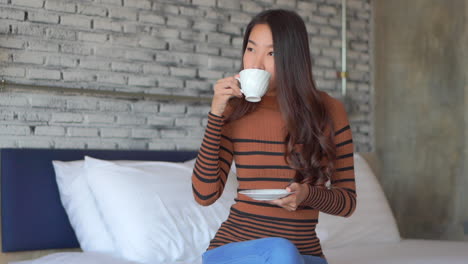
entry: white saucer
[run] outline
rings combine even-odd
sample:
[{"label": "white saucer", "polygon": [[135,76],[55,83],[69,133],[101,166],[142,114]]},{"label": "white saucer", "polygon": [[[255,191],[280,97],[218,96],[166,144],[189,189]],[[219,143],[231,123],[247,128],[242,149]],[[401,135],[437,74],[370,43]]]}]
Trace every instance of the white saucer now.
[{"label": "white saucer", "polygon": [[264,201],[274,200],[282,198],[294,193],[295,192],[289,192],[284,189],[257,189],[253,190],[247,190],[241,191],[238,193],[246,195],[255,200]]}]

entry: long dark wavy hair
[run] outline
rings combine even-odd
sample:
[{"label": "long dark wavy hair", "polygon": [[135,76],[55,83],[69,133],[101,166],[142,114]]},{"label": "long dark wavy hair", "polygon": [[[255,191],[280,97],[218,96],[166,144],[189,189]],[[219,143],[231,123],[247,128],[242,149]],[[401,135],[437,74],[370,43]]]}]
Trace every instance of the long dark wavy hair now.
[{"label": "long dark wavy hair", "polygon": [[[277,98],[281,112],[286,124],[287,134],[285,140],[285,159],[289,166],[296,170],[295,182],[314,184],[326,182],[331,176],[334,171],[333,161],[336,157],[336,149],[333,142],[334,130],[332,120],[316,87],[312,74],[312,66],[307,31],[304,23],[300,16],[292,11],[278,9],[264,11],[255,16],[246,28],[244,36],[242,54],[246,49],[250,34],[254,26],[260,24],[267,24],[271,29],[273,40]],[[244,99],[234,98],[228,102],[234,110],[226,122],[231,122],[254,111],[258,104],[248,102]]]}]

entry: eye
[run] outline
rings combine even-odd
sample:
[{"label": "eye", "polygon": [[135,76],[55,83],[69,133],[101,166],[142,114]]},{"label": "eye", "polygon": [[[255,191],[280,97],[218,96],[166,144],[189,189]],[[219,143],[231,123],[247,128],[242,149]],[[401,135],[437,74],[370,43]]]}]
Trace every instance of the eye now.
[{"label": "eye", "polygon": [[272,51],[267,54],[270,56],[274,56],[274,52]]},{"label": "eye", "polygon": [[249,47],[247,47],[246,50],[250,52],[254,51],[253,50],[253,48]]}]

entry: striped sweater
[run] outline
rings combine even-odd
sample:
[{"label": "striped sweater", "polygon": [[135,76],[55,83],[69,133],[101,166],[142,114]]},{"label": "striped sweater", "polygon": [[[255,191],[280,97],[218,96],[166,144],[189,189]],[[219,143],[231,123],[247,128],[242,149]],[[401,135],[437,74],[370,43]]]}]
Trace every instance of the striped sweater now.
[{"label": "striped sweater", "polygon": [[[208,205],[213,203],[222,195],[232,161],[235,161],[239,185],[238,190],[254,189],[285,188],[294,177],[295,171],[289,167],[284,158],[285,147],[284,143],[286,134],[284,120],[281,115],[275,96],[264,96],[254,112],[225,125],[224,118],[209,113],[205,133],[193,172],[192,180],[194,197],[199,204]],[[315,231],[320,211],[330,214],[347,217],[352,214],[356,206],[356,198],[354,177],[352,136],[346,113],[342,103],[325,93],[321,92],[334,124],[337,159],[334,164],[336,171],[332,177],[330,189],[323,186],[310,186],[308,197],[295,212],[290,212],[278,206],[254,200],[239,193],[230,210],[229,217],[221,226],[209,245],[210,249],[229,243],[268,237],[282,237],[292,241],[303,255],[323,256],[319,239]]]}]

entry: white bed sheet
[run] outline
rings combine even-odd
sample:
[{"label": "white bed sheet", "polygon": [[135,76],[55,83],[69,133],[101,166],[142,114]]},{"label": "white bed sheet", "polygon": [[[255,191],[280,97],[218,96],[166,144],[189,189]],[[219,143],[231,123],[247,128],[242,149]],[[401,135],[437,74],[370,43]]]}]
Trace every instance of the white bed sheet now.
[{"label": "white bed sheet", "polygon": [[437,240],[413,240],[409,239],[394,243],[366,244],[323,250],[327,257],[329,264],[420,264],[468,264],[468,242],[441,241]]},{"label": "white bed sheet", "polygon": [[[56,253],[45,256],[37,259],[25,261],[15,262],[9,262],[9,264],[139,264],[141,263],[133,262],[129,261],[118,258],[113,257],[110,255],[104,253],[90,252],[63,252],[61,253]],[[184,262],[166,263],[169,264],[200,264],[202,263],[201,259],[189,263],[185,261]]]}]

